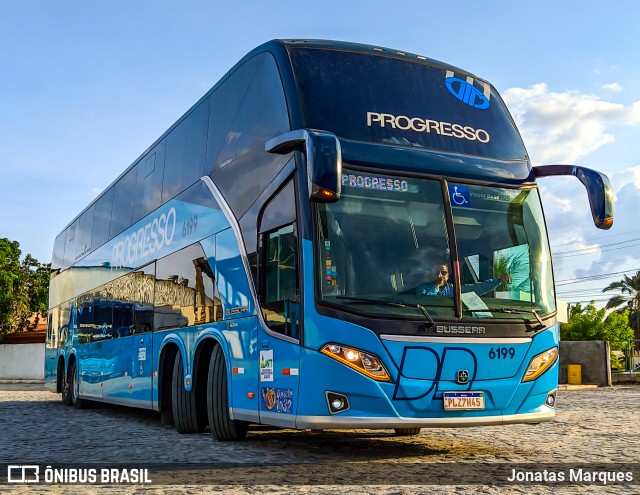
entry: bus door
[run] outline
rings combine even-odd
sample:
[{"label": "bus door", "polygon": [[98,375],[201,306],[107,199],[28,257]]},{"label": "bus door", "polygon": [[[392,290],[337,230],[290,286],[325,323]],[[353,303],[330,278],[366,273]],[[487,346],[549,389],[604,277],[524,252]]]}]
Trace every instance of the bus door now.
[{"label": "bus door", "polygon": [[[149,330],[136,331],[132,338],[132,350],[131,354],[132,360],[131,372],[132,382],[131,394],[133,399],[137,402],[141,402],[140,407],[151,407],[152,395],[152,334],[149,327],[142,327]],[[153,313],[150,309],[151,317],[153,319]]]},{"label": "bus door", "polygon": [[262,270],[262,288],[261,309],[264,321],[269,329],[259,326],[258,337],[259,360],[260,422],[281,426],[293,426],[297,409],[300,359],[299,326],[298,254],[295,224],[291,223],[268,231],[261,234]]}]

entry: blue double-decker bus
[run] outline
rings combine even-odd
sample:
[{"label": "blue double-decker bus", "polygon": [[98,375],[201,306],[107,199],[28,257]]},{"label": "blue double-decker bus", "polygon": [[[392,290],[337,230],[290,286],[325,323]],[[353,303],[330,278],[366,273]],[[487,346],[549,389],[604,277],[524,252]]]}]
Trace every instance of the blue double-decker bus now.
[{"label": "blue double-decker bus", "polygon": [[421,428],[544,422],[554,419],[558,376],[558,330],[551,255],[536,178],[553,175],[574,175],[585,185],[596,227],[609,228],[612,223],[612,195],[607,177],[590,169],[565,164],[532,167],[519,133],[498,93],[488,82],[456,67],[420,56],[385,48],[329,41],[275,40],[251,51],[58,235],[53,250],[45,371],[47,388],[62,395],[63,403],[81,408],[94,400],[160,411],[161,421],[185,434],[209,429],[217,440],[243,439],[252,423],[299,429],[367,428],[394,429],[400,435],[418,434]]}]

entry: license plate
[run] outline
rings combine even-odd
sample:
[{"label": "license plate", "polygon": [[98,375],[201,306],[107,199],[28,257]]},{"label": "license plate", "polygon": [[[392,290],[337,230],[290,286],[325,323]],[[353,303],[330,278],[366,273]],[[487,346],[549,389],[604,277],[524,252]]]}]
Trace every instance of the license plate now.
[{"label": "license plate", "polygon": [[484,392],[443,392],[444,410],[483,410],[485,407],[485,403]]}]

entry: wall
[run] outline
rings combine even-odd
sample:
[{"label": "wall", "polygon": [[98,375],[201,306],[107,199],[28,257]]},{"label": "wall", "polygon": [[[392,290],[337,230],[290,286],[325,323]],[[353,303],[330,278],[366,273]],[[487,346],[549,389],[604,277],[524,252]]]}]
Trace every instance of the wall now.
[{"label": "wall", "polygon": [[567,364],[580,364],[582,367],[581,371],[582,375],[582,384],[594,384],[600,386],[610,386],[612,382],[610,367],[610,352],[609,343],[605,341],[560,341],[560,366],[559,383],[567,383]]},{"label": "wall", "polygon": [[16,380],[20,379],[39,380],[44,380],[44,349],[45,347],[43,343],[31,343],[27,344],[0,344],[0,380]]}]

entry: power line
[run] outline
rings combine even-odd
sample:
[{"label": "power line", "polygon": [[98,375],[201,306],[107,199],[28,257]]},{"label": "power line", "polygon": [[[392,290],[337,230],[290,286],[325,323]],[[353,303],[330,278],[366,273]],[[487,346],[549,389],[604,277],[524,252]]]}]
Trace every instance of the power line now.
[{"label": "power line", "polygon": [[590,281],[600,280],[613,277],[613,276],[626,273],[640,271],[640,268],[632,268],[634,269],[624,270],[625,271],[612,272],[608,274],[604,274],[594,275],[569,279],[560,280],[556,281],[556,286],[572,285],[578,283],[584,283]]},{"label": "power line", "polygon": [[[570,251],[556,255],[554,255],[554,258],[564,258],[580,256],[589,255],[593,255],[623,249],[640,245],[640,243],[634,243],[636,244],[631,244],[624,246],[619,247],[610,249],[601,249],[595,252],[580,253],[572,254],[568,254]],[[590,249],[596,249],[594,248],[587,248]]]},{"label": "power line", "polygon": [[[582,253],[585,251],[589,251],[600,248],[600,245],[596,245],[591,247],[579,248],[574,250],[562,251],[558,253],[554,253],[553,256],[557,258],[562,257],[568,257],[580,255],[581,254],[574,254],[572,253],[593,254],[597,254],[597,253],[630,247],[638,245],[637,243],[619,247],[621,248],[608,249],[604,250],[600,249],[594,253],[592,252]],[[608,244],[607,243],[607,247],[616,246],[627,243],[632,242],[640,241],[640,238],[636,238]]]},{"label": "power line", "polygon": [[640,229],[634,230],[621,233],[602,236],[586,239],[577,239],[563,242],[559,244],[554,244],[552,241],[551,245],[557,247],[573,244],[577,242],[587,242],[599,240],[605,238],[616,237],[626,235],[631,233],[640,232]]}]

